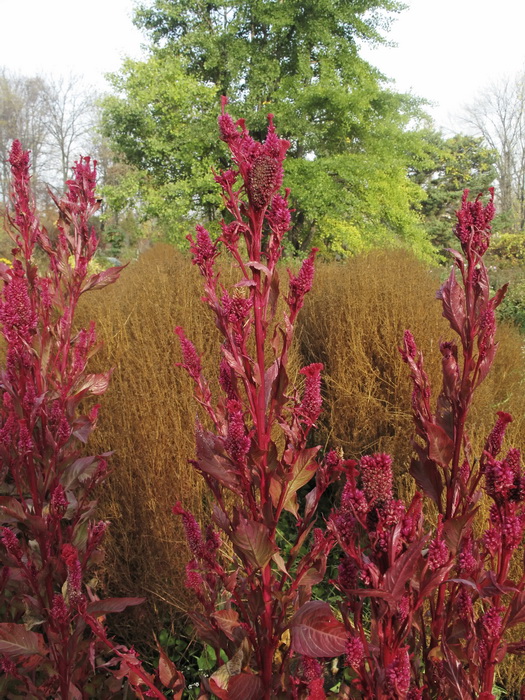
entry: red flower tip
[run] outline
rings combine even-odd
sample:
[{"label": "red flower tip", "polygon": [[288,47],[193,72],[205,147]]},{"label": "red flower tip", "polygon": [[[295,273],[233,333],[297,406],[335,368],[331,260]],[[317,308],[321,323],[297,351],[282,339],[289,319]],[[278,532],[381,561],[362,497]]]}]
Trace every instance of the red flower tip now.
[{"label": "red flower tip", "polygon": [[171,510],[174,515],[181,515],[185,512],[180,501],[177,501]]}]

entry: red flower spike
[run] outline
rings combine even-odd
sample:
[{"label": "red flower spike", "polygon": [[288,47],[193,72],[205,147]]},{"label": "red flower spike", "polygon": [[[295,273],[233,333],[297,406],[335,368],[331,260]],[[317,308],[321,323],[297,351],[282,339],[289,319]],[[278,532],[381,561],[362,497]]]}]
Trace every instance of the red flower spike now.
[{"label": "red flower spike", "polygon": [[454,231],[461,244],[466,255],[469,249],[473,250],[480,256],[484,255],[489,245],[491,233],[491,222],[495,214],[494,201],[494,188],[489,188],[490,198],[488,203],[484,206],[481,201],[481,194],[478,195],[474,201],[468,201],[469,190],[464,190],[462,201],[462,207],[456,214],[458,220]]},{"label": "red flower spike", "polygon": [[299,413],[312,426],[320,415],[322,405],[321,388],[321,372],[323,369],[323,364],[319,363],[315,363],[301,369],[299,373],[305,375],[305,386],[301,403],[298,409]]},{"label": "red flower spike", "polygon": [[[52,197],[58,209],[58,233],[50,236],[40,225],[30,187],[29,155],[16,140],[11,149],[11,207],[7,213],[7,233],[14,242],[12,267],[1,265],[0,324],[6,347],[6,371],[0,373],[0,443],[2,451],[0,478],[11,485],[9,527],[0,528],[2,562],[11,564],[0,568],[3,619],[0,643],[19,650],[8,663],[0,661],[0,665],[9,676],[9,689],[17,695],[36,697],[67,697],[90,684],[95,670],[93,660],[109,650],[119,654],[105,634],[102,622],[91,619],[87,609],[96,602],[103,611],[103,601],[87,601],[83,594],[83,581],[91,576],[94,550],[102,539],[106,525],[94,522],[93,488],[103,479],[105,459],[87,456],[83,446],[95,424],[97,407],[82,415],[79,403],[105,391],[110,373],[95,375],[85,373],[87,360],[95,345],[94,325],[74,335],[75,313],[81,295],[87,290],[101,288],[118,279],[119,268],[89,276],[88,267],[99,243],[90,219],[100,206],[96,196],[96,163],[84,157],[76,163],[63,198]],[[132,671],[118,670],[111,693],[118,692],[118,681],[129,675],[143,675],[145,687],[153,687],[138,663]],[[95,684],[102,694],[107,694],[106,671],[113,669],[111,660]],[[140,602],[140,598],[121,602],[116,599],[107,605],[112,611]],[[20,623],[20,612],[24,608],[27,620],[38,620],[38,632]]]}]

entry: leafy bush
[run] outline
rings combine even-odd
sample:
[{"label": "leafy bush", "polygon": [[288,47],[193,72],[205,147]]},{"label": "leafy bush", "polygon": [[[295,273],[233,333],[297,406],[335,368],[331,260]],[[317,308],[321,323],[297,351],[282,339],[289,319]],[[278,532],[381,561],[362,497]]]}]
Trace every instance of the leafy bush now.
[{"label": "leafy bush", "polygon": [[[320,465],[316,460],[319,447],[307,447],[306,438],[320,415],[320,364],[303,367],[306,380],[303,396],[287,391],[286,365],[295,319],[312,284],[315,249],[291,281],[284,327],[272,328],[279,288],[275,266],[291,219],[286,199],[279,194],[286,143],[276,137],[271,120],[265,144],[254,143],[241,120],[236,123],[224,112],[219,119],[221,137],[231,149],[236,168],[215,175],[233,221],[222,223],[222,234],[214,244],[205,228],[197,227],[197,240],[190,239],[194,260],[205,280],[205,302],[212,308],[223,340],[219,381],[224,396],[215,404],[196,349],[178,327],[184,367],[195,382],[195,396],[214,426],[211,432],[196,424],[197,455],[193,463],[216,498],[212,519],[226,537],[234,557],[227,562],[220,555],[222,537],[209,526],[204,535],[193,516],[178,503],[173,511],[182,516],[192,557],[186,576],[207,614],[192,613],[198,633],[215,647],[218,669],[202,687],[227,700],[234,697],[325,697],[322,659],[346,654],[347,682],[340,688],[341,697],[391,698],[470,697],[492,699],[496,668],[508,652],[520,653],[524,644],[504,641],[505,632],[521,623],[525,578],[510,579],[511,556],[521,543],[525,523],[525,477],[521,468],[519,450],[510,449],[504,459],[497,460],[511,415],[501,412],[477,460],[465,428],[474,392],[488,375],[497,350],[495,311],[505,295],[506,285],[492,297],[483,258],[490,241],[493,200],[470,202],[465,192],[455,232],[464,253],[453,251],[454,267],[439,292],[445,318],[459,337],[461,352],[453,341],[440,342],[444,382],[434,410],[430,402],[431,390],[422,357],[409,330],[405,332],[402,359],[409,365],[414,386],[412,401],[417,438],[411,472],[418,488],[408,506],[394,498],[391,456],[381,453],[352,462],[331,451]],[[343,552],[338,583],[343,599],[338,619],[326,602],[311,600],[311,585],[322,580],[335,538]],[[348,473],[340,507],[330,515],[327,531],[316,529],[303,561],[295,559],[312,528],[320,495],[342,469]],[[222,243],[241,271],[236,295],[219,286],[215,264]],[[285,562],[277,527],[285,509],[297,517],[298,538]],[[493,504],[478,537],[473,526],[482,494],[481,483]],[[316,473],[316,486],[305,496],[301,515],[296,493]],[[278,450],[271,433],[274,422],[285,434],[284,449]],[[423,499],[438,511],[437,524],[424,518]],[[292,635],[290,645],[276,650],[287,631]],[[371,599],[368,614],[363,617],[363,599]],[[245,238],[246,258],[240,253],[239,240]]]},{"label": "leafy bush", "polygon": [[[73,324],[76,307],[84,292],[100,289],[118,279],[121,269],[117,267],[93,274],[87,270],[99,243],[89,220],[100,205],[95,196],[96,164],[82,158],[76,165],[65,196],[54,200],[59,213],[58,234],[53,240],[37,219],[29,185],[29,155],[16,140],[9,155],[13,178],[10,234],[15,245],[12,264],[0,263],[3,286],[0,307],[0,324],[6,347],[6,364],[0,376],[2,403],[0,410],[0,455],[1,461],[0,532],[2,572],[0,579],[0,667],[4,673],[0,681],[1,697],[49,698],[113,697],[126,683],[142,698],[144,687],[151,697],[164,697],[132,651],[109,640],[103,622],[105,615],[142,602],[140,598],[100,600],[88,582],[101,555],[100,547],[108,523],[95,518],[94,490],[106,479],[108,452],[87,457],[82,449],[96,423],[99,406],[93,404],[87,413],[80,412],[87,399],[105,393],[112,371],[96,374],[86,372],[88,360],[98,347],[94,324],[75,332]],[[48,269],[42,272],[34,261],[37,247],[48,259]],[[113,653],[110,662],[102,655],[109,650]]]}]

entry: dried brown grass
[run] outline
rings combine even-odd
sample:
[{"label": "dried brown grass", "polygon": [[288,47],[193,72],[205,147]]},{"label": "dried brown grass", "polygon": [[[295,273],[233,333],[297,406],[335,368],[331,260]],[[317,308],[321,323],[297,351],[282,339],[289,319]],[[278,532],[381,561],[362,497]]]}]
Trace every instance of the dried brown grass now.
[{"label": "dried brown grass", "polygon": [[[203,481],[188,461],[194,454],[194,425],[197,409],[193,394],[193,383],[175,363],[181,359],[178,340],[173,333],[174,326],[181,325],[203,356],[203,370],[213,389],[216,384],[220,355],[220,339],[210,311],[202,301],[202,279],[189,258],[167,245],[159,245],[143,254],[140,259],[124,270],[119,281],[99,294],[87,295],[78,320],[82,326],[92,318],[105,345],[96,358],[97,367],[115,369],[89,449],[100,451],[115,450],[110,462],[112,471],[100,496],[100,513],[112,523],[106,542],[106,556],[99,582],[109,595],[145,596],[148,604],[131,610],[114,623],[117,632],[143,642],[151,638],[151,631],[173,625],[195,602],[185,585],[185,568],[189,555],[180,519],[170,512],[177,499],[203,523],[209,522],[208,493]],[[231,267],[222,266],[221,279],[226,283],[235,281]],[[291,352],[290,375],[292,379],[298,367],[297,357]]]},{"label": "dried brown grass", "polygon": [[150,631],[172,621],[177,612],[185,610],[194,603],[184,584],[184,569],[187,559],[185,540],[178,519],[170,513],[176,499],[202,519],[206,510],[206,492],[201,479],[187,462],[194,452],[193,429],[196,412],[191,382],[184,372],[173,365],[180,360],[178,341],[172,332],[175,325],[182,325],[203,353],[203,366],[208,370],[215,366],[218,347],[215,328],[200,299],[202,291],[201,280],[188,259],[167,245],[154,248],[124,270],[118,283],[95,295],[87,295],[82,313],[95,321],[105,345],[96,362],[102,367],[115,367],[110,387],[104,398],[99,421],[90,449],[99,451],[114,450],[109,479],[99,499],[102,515],[111,521],[106,547],[105,565],[101,574],[105,586],[112,595],[144,595],[149,603],[133,612],[132,623],[139,638],[150,635]]},{"label": "dried brown grass", "polygon": [[[455,338],[441,314],[441,304],[434,298],[440,283],[438,276],[405,252],[393,250],[372,252],[341,264],[335,263],[318,266],[314,288],[306,303],[300,323],[300,349],[306,361],[324,361],[325,402],[316,440],[328,446],[341,446],[348,457],[356,458],[373,451],[386,451],[394,457],[398,495],[403,498],[411,497],[414,486],[408,472],[412,451],[413,425],[411,411],[411,387],[408,370],[398,351],[405,329],[410,328],[423,355],[435,398],[441,389],[441,358],[438,341]],[[501,325],[498,331],[499,349],[491,372],[476,393],[470,416],[469,431],[475,454],[479,454],[494,423],[496,410],[509,411],[515,418],[508,431],[508,444],[518,447],[525,453],[525,380],[523,356],[523,338],[514,328]],[[524,663],[517,657],[509,657],[501,667],[501,675],[509,691],[519,689],[525,677]],[[523,552],[520,548],[514,560],[514,575],[523,567]],[[488,504],[484,502],[480,516],[487,516]]]},{"label": "dried brown grass", "polygon": [[[132,618],[133,630],[127,637],[144,639],[194,604],[184,585],[184,569],[188,556],[180,521],[171,514],[171,507],[177,498],[205,522],[209,504],[200,478],[186,462],[193,454],[193,424],[196,412],[190,379],[173,364],[180,359],[173,327],[181,324],[198,347],[204,351],[203,365],[208,376],[216,375],[220,343],[210,314],[201,301],[202,281],[187,257],[166,246],[156,246],[128,268],[116,285],[88,298],[83,313],[96,321],[106,345],[98,360],[101,367],[115,366],[115,373],[103,403],[99,425],[94,434],[95,450],[113,449],[112,473],[100,500],[105,516],[112,521],[102,579],[112,595],[145,595],[149,605]],[[413,488],[408,472],[413,431],[410,404],[411,389],[408,371],[397,350],[406,328],[410,328],[425,356],[426,368],[437,395],[441,382],[439,340],[452,337],[435,298],[439,278],[403,251],[375,252],[341,263],[318,264],[314,288],[305,305],[298,328],[299,340],[293,366],[320,360],[325,363],[325,410],[315,439],[328,447],[341,446],[349,458],[377,450],[390,452],[395,458],[399,495],[407,495]],[[470,431],[475,449],[479,450],[494,422],[495,411],[502,409],[515,415],[509,431],[509,442],[525,450],[522,338],[512,328],[499,329],[500,347],[493,370],[478,392],[471,416]],[[508,687],[517,688],[525,675],[521,664],[510,660],[502,670]]]}]

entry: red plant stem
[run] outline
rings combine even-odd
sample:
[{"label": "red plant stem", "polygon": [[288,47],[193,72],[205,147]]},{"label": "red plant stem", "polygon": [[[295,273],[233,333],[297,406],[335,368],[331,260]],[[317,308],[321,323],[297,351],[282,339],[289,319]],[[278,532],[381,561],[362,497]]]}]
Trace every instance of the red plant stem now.
[{"label": "red plant stem", "polygon": [[[257,395],[256,412],[256,426],[258,443],[262,454],[260,460],[260,471],[261,485],[260,489],[261,507],[264,511],[269,497],[269,481],[267,477],[267,452],[269,437],[266,422],[265,387],[265,334],[263,324],[263,308],[260,289],[261,277],[259,270],[253,270],[253,277],[256,284],[254,296],[255,339],[258,369],[260,382]],[[271,700],[271,683],[273,672],[273,657],[275,649],[275,644],[273,630],[273,621],[272,574],[271,563],[262,568],[262,593],[264,609],[263,619],[264,633],[268,641],[262,656],[261,678],[266,699]],[[273,537],[275,530],[275,522],[274,520],[271,536]]]},{"label": "red plant stem", "polygon": [[[144,670],[138,659],[137,660],[137,664],[132,667],[134,672],[149,689],[149,693],[148,697],[155,697],[161,700],[166,700],[166,696],[159,690],[154,685],[148,675]],[[122,658],[125,657],[107,636],[99,624],[87,614],[84,618],[86,622],[92,630],[94,634],[110,648],[118,656]]]}]

